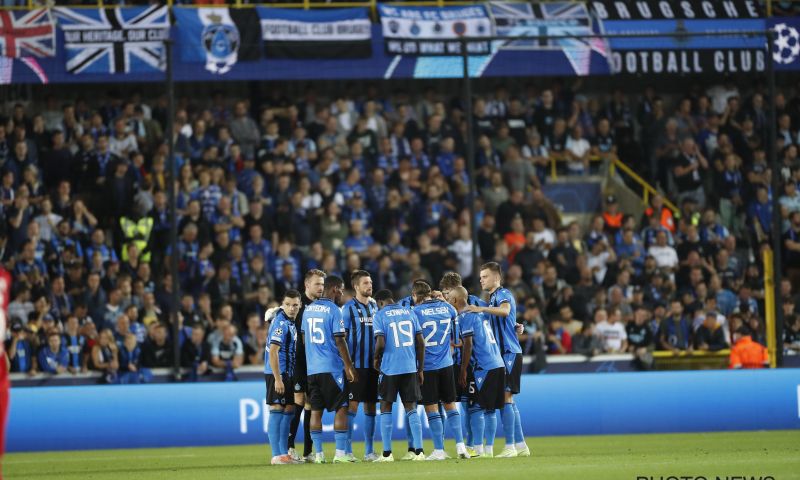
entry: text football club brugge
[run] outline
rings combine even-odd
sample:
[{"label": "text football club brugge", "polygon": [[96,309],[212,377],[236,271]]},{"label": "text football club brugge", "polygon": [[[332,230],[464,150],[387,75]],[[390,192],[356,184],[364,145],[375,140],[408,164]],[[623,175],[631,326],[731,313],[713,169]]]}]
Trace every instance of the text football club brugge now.
[{"label": "text football club brugge", "polygon": [[363,58],[371,56],[372,25],[368,15],[368,10],[364,8],[338,9],[322,9],[318,11],[309,11],[261,7],[257,7],[266,56],[272,58],[303,59],[326,58]]},{"label": "text football club brugge", "polygon": [[64,46],[67,56],[67,71],[74,74],[89,73],[143,73],[166,70],[164,42],[169,36],[169,20],[167,7],[154,5],[149,7],[140,7],[105,9],[76,9],[60,7],[53,9],[64,33]]},{"label": "text football club brugge", "polygon": [[[768,26],[775,27],[773,20],[764,19],[761,4],[753,0],[722,0],[718,1],[698,0],[655,0],[628,2],[609,0],[599,0],[588,2],[595,15],[601,21],[606,34],[628,35],[628,38],[612,38],[609,42],[612,52],[610,59],[613,72],[635,74],[692,74],[713,73],[717,74],[763,72],[770,60],[764,32]],[[791,58],[791,31],[788,27],[779,29],[772,54],[776,69],[781,69],[782,62]],[[698,34],[720,32],[751,32],[747,35],[703,36]],[[654,35],[662,32],[664,37],[636,37],[641,34]]]},{"label": "text football club brugge", "polygon": [[222,75],[228,73],[240,61],[252,61],[260,58],[260,28],[256,12],[251,9],[242,10],[223,8],[173,8],[179,28],[178,44],[182,62],[202,62],[209,72]]}]

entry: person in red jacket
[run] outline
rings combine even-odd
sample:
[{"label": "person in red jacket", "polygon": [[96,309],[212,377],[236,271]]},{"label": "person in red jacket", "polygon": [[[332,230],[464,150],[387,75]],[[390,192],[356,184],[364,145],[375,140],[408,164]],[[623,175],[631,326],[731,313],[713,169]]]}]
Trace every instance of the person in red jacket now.
[{"label": "person in red jacket", "polygon": [[4,350],[5,335],[7,322],[7,308],[9,300],[9,291],[11,287],[11,276],[6,270],[0,267],[0,480],[2,480],[2,458],[5,451],[5,428],[7,419],[9,403],[9,390],[10,386],[8,376],[8,360]]}]

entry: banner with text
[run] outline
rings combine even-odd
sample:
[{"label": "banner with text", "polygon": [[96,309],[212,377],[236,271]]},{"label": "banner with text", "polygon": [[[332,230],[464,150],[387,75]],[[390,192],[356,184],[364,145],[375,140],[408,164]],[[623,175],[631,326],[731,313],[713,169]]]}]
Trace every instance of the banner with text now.
[{"label": "banner with text", "polygon": [[[442,7],[399,7],[380,4],[378,8],[382,27],[386,53],[397,55],[461,55],[461,43],[458,39],[464,37],[489,37],[492,33],[492,23],[483,5]],[[475,41],[467,43],[467,51],[471,54],[489,54],[489,41]]]},{"label": "banner with text", "polygon": [[763,17],[762,10],[757,0],[640,0],[630,1],[608,0],[589,0],[589,5],[599,20],[674,20],[705,19],[711,20],[722,19],[753,19]]},{"label": "banner with text", "polygon": [[303,10],[257,7],[267,57],[288,58],[362,58],[371,56],[371,24],[367,9],[363,8],[322,10]]},{"label": "banner with text", "polygon": [[[535,436],[800,429],[798,414],[798,369],[769,370],[706,371],[544,375],[522,375],[521,394],[514,397],[521,411],[524,432]],[[263,381],[225,383],[12,388],[7,433],[7,444],[10,452],[251,444],[267,444],[268,409]],[[394,439],[405,439],[403,407],[394,405]],[[326,442],[333,440],[333,414],[325,413],[322,424]],[[362,418],[354,420],[355,438],[361,439]],[[501,434],[502,422],[498,422],[498,438]],[[427,427],[427,418],[422,414],[423,425]]]},{"label": "banner with text", "polygon": [[149,7],[139,7],[104,9],[76,9],[57,6],[54,11],[64,34],[64,46],[67,55],[66,66],[67,71],[73,74],[90,73],[102,73],[119,74],[156,72],[165,70],[166,60],[164,41],[169,38],[169,12],[167,7],[154,5]]},{"label": "banner with text", "polygon": [[[605,33],[630,35],[630,38],[611,38],[609,42],[611,49],[612,68],[615,73],[646,74],[676,73],[683,74],[761,72],[765,70],[766,60],[765,35],[744,36],[734,32],[764,31],[765,25],[764,20],[687,20],[621,21],[604,21]],[[691,32],[696,33],[719,32],[732,32],[730,36],[671,36],[676,33],[683,34]],[[636,37],[636,35],[654,35],[665,33],[665,37]]]}]

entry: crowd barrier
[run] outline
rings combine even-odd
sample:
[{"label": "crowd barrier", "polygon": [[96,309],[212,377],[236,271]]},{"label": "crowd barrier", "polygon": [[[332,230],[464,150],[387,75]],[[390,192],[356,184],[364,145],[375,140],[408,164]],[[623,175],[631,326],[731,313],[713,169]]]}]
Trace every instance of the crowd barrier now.
[{"label": "crowd barrier", "polygon": [[[551,375],[523,375],[522,393],[517,397],[526,434],[537,436],[782,429],[800,429],[800,368],[756,371],[669,372]],[[264,401],[265,388],[262,380],[233,383],[168,384],[160,385],[12,388],[7,443],[9,452],[249,444],[266,443],[268,411]],[[396,415],[394,434],[398,439],[404,436],[403,415]],[[324,431],[332,432],[332,414],[325,414]],[[358,418],[354,439],[362,440]]]}]

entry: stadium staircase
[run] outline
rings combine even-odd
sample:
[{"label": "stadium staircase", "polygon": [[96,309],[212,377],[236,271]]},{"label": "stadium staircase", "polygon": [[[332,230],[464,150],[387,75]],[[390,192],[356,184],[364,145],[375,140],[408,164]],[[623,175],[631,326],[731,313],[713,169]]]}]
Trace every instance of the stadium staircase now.
[{"label": "stadium staircase", "polygon": [[[544,195],[560,210],[564,224],[576,221],[587,229],[594,214],[603,210],[605,197],[609,195],[615,196],[626,212],[639,219],[649,204],[651,195],[662,193],[646,181],[630,167],[616,157],[609,160],[594,156],[592,160],[592,174],[585,176],[558,175],[558,163],[563,160],[555,158],[551,159],[550,174],[543,188]],[[665,205],[675,213],[679,213],[677,207],[665,197]]]}]

